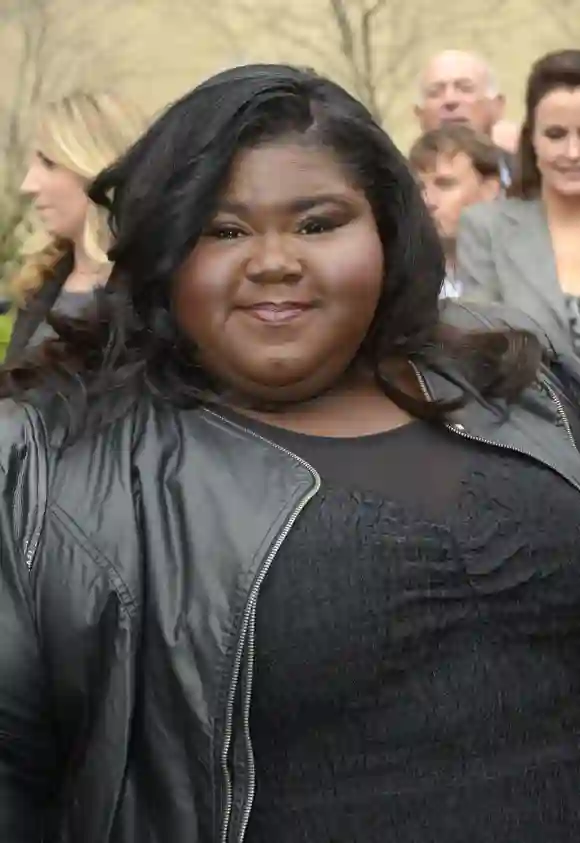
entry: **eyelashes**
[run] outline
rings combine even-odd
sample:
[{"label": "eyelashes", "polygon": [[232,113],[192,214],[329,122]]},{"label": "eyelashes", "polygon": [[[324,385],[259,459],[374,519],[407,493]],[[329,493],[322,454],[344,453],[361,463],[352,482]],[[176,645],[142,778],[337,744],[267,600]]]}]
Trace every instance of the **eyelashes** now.
[{"label": "eyelashes", "polygon": [[[325,216],[312,216],[300,222],[296,228],[295,233],[309,236],[320,235],[331,232],[345,225],[347,221]],[[217,223],[208,227],[204,233],[206,237],[221,240],[231,241],[240,239],[247,236],[251,236],[251,233],[239,226],[225,223]]]}]

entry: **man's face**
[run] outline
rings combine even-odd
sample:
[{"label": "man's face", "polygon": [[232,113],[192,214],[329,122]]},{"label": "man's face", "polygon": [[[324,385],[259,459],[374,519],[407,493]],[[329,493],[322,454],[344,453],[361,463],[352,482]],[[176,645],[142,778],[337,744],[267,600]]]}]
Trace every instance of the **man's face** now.
[{"label": "man's face", "polygon": [[484,178],[475,168],[470,157],[464,151],[454,153],[440,153],[436,155],[431,167],[416,173],[427,206],[433,218],[445,248],[455,243],[460,216],[463,210],[470,205],[482,201],[490,201],[498,196],[500,188],[499,178]]},{"label": "man's face", "polygon": [[460,53],[448,53],[435,58],[427,68],[422,80],[421,101],[415,110],[423,132],[438,128],[445,123],[460,123],[468,125],[480,132],[489,135],[494,124],[500,119],[503,109],[503,98],[490,90],[490,82],[487,69],[476,56]]}]

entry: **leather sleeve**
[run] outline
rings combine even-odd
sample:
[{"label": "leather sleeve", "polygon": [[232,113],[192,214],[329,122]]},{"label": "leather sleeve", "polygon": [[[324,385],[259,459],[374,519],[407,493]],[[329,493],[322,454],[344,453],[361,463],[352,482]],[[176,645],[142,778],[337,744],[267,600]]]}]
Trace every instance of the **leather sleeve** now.
[{"label": "leather sleeve", "polygon": [[48,694],[34,615],[29,575],[21,540],[28,524],[18,523],[27,515],[17,502],[25,485],[31,449],[35,447],[26,434],[26,415],[23,411],[16,413],[3,402],[0,408],[0,839],[3,843],[39,843],[47,837],[49,819],[47,809],[55,788],[56,751],[48,708]]}]

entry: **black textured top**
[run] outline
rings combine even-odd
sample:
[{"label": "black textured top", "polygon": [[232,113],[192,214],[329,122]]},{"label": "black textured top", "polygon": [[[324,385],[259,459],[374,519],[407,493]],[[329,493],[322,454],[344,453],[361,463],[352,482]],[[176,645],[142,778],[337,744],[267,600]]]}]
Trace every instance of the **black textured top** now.
[{"label": "black textured top", "polygon": [[517,454],[472,442],[421,421],[388,433],[353,440],[310,437],[256,425],[256,429],[309,461],[323,476],[322,492],[308,505],[281,548],[262,587],[257,616],[255,675],[250,726],[255,756],[257,787],[246,843],[561,843],[580,839],[580,494],[551,470]]}]

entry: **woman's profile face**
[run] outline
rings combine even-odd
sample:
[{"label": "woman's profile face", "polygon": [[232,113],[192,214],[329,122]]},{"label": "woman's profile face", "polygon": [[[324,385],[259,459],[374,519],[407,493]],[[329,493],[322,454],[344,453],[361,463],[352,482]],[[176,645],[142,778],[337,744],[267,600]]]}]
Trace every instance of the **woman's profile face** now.
[{"label": "woman's profile face", "polygon": [[47,231],[51,236],[76,241],[82,236],[88,208],[89,201],[85,191],[84,183],[80,176],[48,159],[37,151],[33,157],[21,187],[22,192],[32,197],[34,207]]},{"label": "woman's profile face", "polygon": [[543,187],[561,194],[573,196],[580,195],[580,88],[557,88],[544,96],[537,105],[534,118],[533,144],[536,154],[538,168],[542,177]]},{"label": "woman's profile face", "polygon": [[333,385],[350,365],[371,324],[382,290],[384,271],[383,252],[373,213],[364,193],[348,180],[344,170],[330,152],[290,143],[278,143],[242,151],[234,162],[229,183],[219,200],[217,210],[195,248],[177,275],[173,305],[180,327],[195,341],[203,365],[226,387],[245,398],[272,401],[290,401],[310,398]]}]

